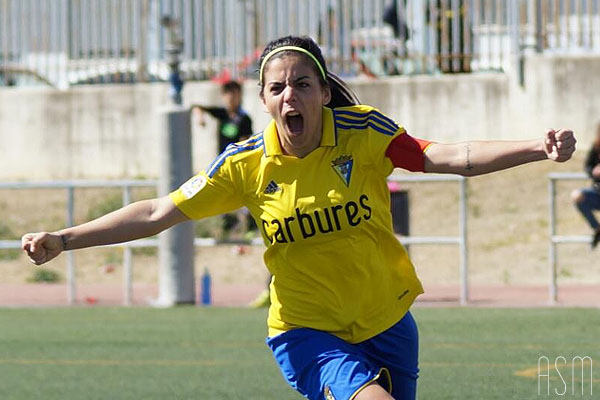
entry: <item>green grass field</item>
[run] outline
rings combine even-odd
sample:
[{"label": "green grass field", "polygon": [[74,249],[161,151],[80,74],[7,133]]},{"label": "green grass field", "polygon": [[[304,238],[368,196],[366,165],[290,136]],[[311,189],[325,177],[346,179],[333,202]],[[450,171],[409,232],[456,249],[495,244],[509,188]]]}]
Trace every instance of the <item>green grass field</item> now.
[{"label": "green grass field", "polygon": [[[206,309],[186,307],[174,309],[74,308],[0,309],[0,399],[301,399],[285,384],[264,342],[266,312],[262,310],[236,309]],[[419,399],[489,399],[600,398],[600,379],[595,379],[594,396],[590,395],[589,363],[586,367],[585,396],[581,395],[581,378],[576,381],[575,396],[571,395],[571,359],[575,356],[587,356],[600,363],[600,309],[493,309],[471,308],[416,308],[412,311],[420,327],[421,375],[419,382]],[[547,356],[553,366],[556,357],[564,356],[569,364],[560,368],[568,390],[564,396],[547,396],[544,385],[541,397],[537,393],[537,363],[540,356]],[[550,372],[550,392],[563,391],[565,387],[553,367]]]}]

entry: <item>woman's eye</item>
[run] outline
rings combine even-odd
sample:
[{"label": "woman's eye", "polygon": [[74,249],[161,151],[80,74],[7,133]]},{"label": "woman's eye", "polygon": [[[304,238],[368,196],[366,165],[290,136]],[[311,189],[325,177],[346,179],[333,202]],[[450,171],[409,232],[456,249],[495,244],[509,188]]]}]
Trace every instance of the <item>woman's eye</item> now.
[{"label": "woman's eye", "polygon": [[301,82],[300,84],[299,82],[299,87],[304,88],[305,88],[309,86],[309,84],[305,82]]}]

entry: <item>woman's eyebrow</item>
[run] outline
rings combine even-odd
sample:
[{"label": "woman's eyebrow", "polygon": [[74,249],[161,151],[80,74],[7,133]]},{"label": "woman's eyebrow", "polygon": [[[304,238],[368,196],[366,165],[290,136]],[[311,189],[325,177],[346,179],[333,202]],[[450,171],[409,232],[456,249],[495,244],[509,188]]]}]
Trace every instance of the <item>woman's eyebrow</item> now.
[{"label": "woman's eyebrow", "polygon": [[294,82],[296,83],[300,81],[301,80],[306,79],[310,79],[310,76],[306,75],[295,79]]},{"label": "woman's eyebrow", "polygon": [[[306,75],[297,78],[293,80],[293,83],[297,83],[302,80],[312,78],[308,75]],[[282,82],[278,80],[269,80],[271,81],[267,82],[267,85],[281,84]]]}]

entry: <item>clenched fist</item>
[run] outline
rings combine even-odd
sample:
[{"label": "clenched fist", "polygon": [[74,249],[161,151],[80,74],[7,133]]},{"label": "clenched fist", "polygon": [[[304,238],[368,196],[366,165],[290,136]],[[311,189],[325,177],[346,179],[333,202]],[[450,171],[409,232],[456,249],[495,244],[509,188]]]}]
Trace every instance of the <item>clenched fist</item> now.
[{"label": "clenched fist", "polygon": [[551,129],[546,132],[544,140],[544,149],[547,155],[548,159],[558,162],[564,162],[570,159],[576,148],[576,139],[572,131],[568,129],[555,130]]},{"label": "clenched fist", "polygon": [[51,260],[60,254],[64,249],[63,241],[60,235],[46,232],[42,232],[38,233],[28,233],[24,235],[21,240],[22,244],[22,248],[28,256],[31,262],[37,265],[43,264]]}]

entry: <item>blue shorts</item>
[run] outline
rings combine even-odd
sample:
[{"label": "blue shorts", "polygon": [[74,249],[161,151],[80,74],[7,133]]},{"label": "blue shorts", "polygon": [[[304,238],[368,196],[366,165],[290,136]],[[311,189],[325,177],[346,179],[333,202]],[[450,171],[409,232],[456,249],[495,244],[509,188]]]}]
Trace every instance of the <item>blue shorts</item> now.
[{"label": "blue shorts", "polygon": [[372,382],[376,381],[396,399],[415,400],[418,371],[418,333],[416,324],[411,314],[408,312],[401,320],[389,329],[363,342],[352,344],[326,332],[305,328],[295,329],[267,339],[267,344],[271,349],[286,381],[306,398],[313,400],[351,400],[359,391]]}]

